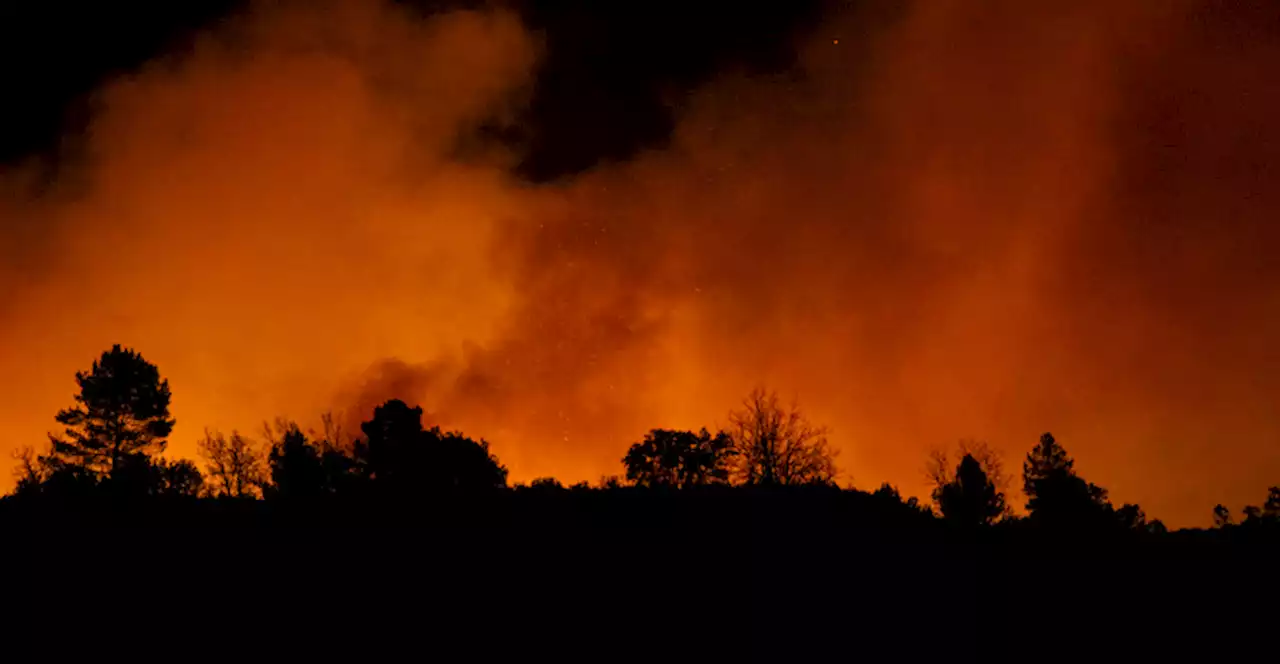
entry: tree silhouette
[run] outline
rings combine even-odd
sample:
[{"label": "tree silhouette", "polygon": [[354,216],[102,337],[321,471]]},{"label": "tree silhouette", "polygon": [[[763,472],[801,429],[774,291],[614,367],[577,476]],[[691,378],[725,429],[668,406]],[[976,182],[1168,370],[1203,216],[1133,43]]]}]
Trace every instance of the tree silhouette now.
[{"label": "tree silhouette", "polygon": [[425,432],[422,422],[422,408],[410,407],[402,400],[390,400],[376,408],[371,419],[360,425],[366,439],[368,469],[373,479],[385,487],[413,483],[415,474],[421,475],[427,460],[424,442]]},{"label": "tree silhouette", "polygon": [[1280,519],[1280,487],[1273,486],[1269,488],[1267,500],[1264,504],[1262,513],[1264,517],[1275,519]]},{"label": "tree silhouette", "polygon": [[1105,490],[1080,478],[1074,471],[1074,461],[1049,432],[1041,436],[1038,445],[1028,454],[1023,466],[1024,491],[1028,498],[1027,507],[1032,519],[1037,522],[1077,526],[1100,523],[1099,519],[1111,512]]},{"label": "tree silhouette", "polygon": [[951,480],[935,487],[932,496],[943,517],[953,523],[970,527],[992,524],[1006,512],[1005,496],[990,479],[979,461],[971,454],[965,454],[958,465]]},{"label": "tree silhouette", "polygon": [[881,499],[898,503],[903,502],[899,489],[895,486],[888,482],[883,482],[872,494],[872,496]]},{"label": "tree silhouette", "polygon": [[269,498],[300,499],[313,499],[330,493],[319,451],[294,422],[277,421],[273,437],[270,427],[264,427],[269,438],[275,437],[268,454],[268,467],[271,480],[269,486],[264,488],[264,494]]},{"label": "tree silhouette", "polygon": [[159,459],[163,464],[164,490],[166,494],[188,496],[195,499],[205,484],[205,478],[193,462],[183,459],[165,463],[164,459]]},{"label": "tree silhouette", "polygon": [[160,492],[164,495],[188,497],[199,497],[204,484],[204,478],[196,464],[190,460],[182,459],[171,461],[160,459],[158,463],[162,480]]},{"label": "tree silhouette", "polygon": [[258,496],[266,479],[263,454],[257,449],[252,440],[235,431],[228,437],[219,432],[206,429],[205,435],[198,443],[199,452],[205,460],[208,476],[219,495],[240,498]]},{"label": "tree silhouette", "polygon": [[360,490],[369,478],[369,471],[363,460],[367,458],[367,445],[365,441],[348,437],[332,413],[326,413],[321,416],[322,427],[320,433],[313,432],[313,437],[317,437],[316,446],[319,450],[322,469],[328,484],[335,493],[345,493]]},{"label": "tree silhouette", "polygon": [[117,344],[95,361],[90,371],[76,373],[76,380],[80,389],[75,399],[78,405],[58,412],[56,420],[65,426],[64,437],[50,436],[52,448],[48,462],[54,466],[77,466],[99,475],[114,473],[123,459],[136,454],[154,455],[163,451],[175,421],[169,415],[170,392],[167,380],[161,379],[157,368],[132,349],[123,348]]},{"label": "tree silhouette", "polygon": [[399,492],[425,490],[482,490],[506,486],[507,471],[490,452],[488,442],[473,440],[457,432],[442,432],[438,427],[423,429],[421,407],[410,407],[401,400],[391,400],[376,408],[372,419],[362,424],[361,428],[365,435],[368,470],[373,481],[385,491]]},{"label": "tree silhouette", "polygon": [[1280,486],[1269,487],[1267,498],[1262,507],[1251,505],[1244,507],[1245,523],[1251,524],[1280,522]]},{"label": "tree silhouette", "polygon": [[1213,515],[1213,523],[1216,528],[1223,528],[1232,525],[1232,518],[1229,509],[1221,504],[1214,506]]},{"label": "tree silhouette", "polygon": [[537,477],[532,480],[526,489],[543,492],[555,492],[564,491],[566,488],[559,480],[553,477]]},{"label": "tree silhouette", "polygon": [[[999,491],[1008,495],[1011,487],[1011,481],[1005,470],[1004,460],[1000,452],[983,441],[962,438],[957,445],[957,455],[961,458],[966,455],[972,456],[980,465],[983,471]],[[953,464],[951,457],[945,449],[937,448],[930,452],[925,471],[927,477],[935,489],[952,481],[958,462]]]},{"label": "tree silhouette", "polygon": [[262,489],[264,497],[275,498],[306,499],[339,494],[351,494],[360,490],[368,479],[365,446],[356,442],[342,441],[330,417],[324,416],[325,430],[320,435],[313,431],[303,432],[296,423],[281,419],[264,426],[264,433],[269,444],[267,456],[267,474],[270,480]]},{"label": "tree silhouette", "polygon": [[316,445],[319,454],[321,470],[326,487],[333,493],[346,493],[359,490],[368,479],[364,469],[357,458],[348,451],[333,445],[326,439],[322,439]]},{"label": "tree silhouette", "polygon": [[162,483],[160,472],[147,455],[138,453],[121,457],[113,470],[101,481],[101,486],[107,495],[113,498],[141,498],[156,495]]},{"label": "tree silhouette", "polygon": [[1114,511],[1122,527],[1131,530],[1145,530],[1149,524],[1145,513],[1139,505],[1127,503]]},{"label": "tree silhouette", "polygon": [[177,497],[197,497],[201,491],[204,479],[195,464],[188,460],[169,461],[163,458],[153,459],[145,454],[137,453],[120,459],[115,470],[104,480],[103,486],[111,496],[118,498]]},{"label": "tree silhouette", "polygon": [[443,432],[437,427],[427,431],[427,445],[431,452],[428,463],[429,475],[428,486],[456,490],[488,490],[506,487],[508,471],[491,452],[487,440],[475,441],[458,432]]},{"label": "tree silhouette", "polygon": [[17,463],[14,470],[15,487],[14,495],[27,495],[39,492],[40,488],[49,477],[49,468],[36,454],[31,446],[27,446],[15,453],[14,457]]},{"label": "tree silhouette", "polygon": [[795,404],[785,409],[780,403],[776,393],[767,393],[761,389],[755,389],[746,398],[741,409],[731,412],[729,434],[733,442],[735,475],[740,483],[751,485],[778,485],[833,484],[837,473],[834,461],[836,453],[828,444],[826,428],[812,425]]},{"label": "tree silhouette", "polygon": [[733,449],[733,441],[727,433],[720,432],[713,436],[704,428],[699,432],[654,429],[647,434],[642,442],[632,444],[623,460],[626,470],[626,479],[635,485],[649,487],[668,487],[681,488],[699,485],[727,483],[729,475],[729,464]]},{"label": "tree silhouette", "polygon": [[[984,476],[983,482],[991,485],[994,493],[987,497],[1001,504],[1001,513],[993,516],[991,520],[981,521],[986,524],[1002,516],[1009,516],[1011,512],[1008,499],[1010,481],[1004,470],[1003,460],[999,452],[982,441],[962,440],[957,444],[961,461],[953,465],[947,452],[941,448],[931,451],[926,468],[926,474],[932,486],[931,496],[936,507],[946,515],[940,500],[945,490],[948,500],[978,498],[977,494],[962,493],[959,475],[960,467],[966,457],[973,459]],[[959,505],[954,503],[951,507],[954,519],[967,520],[961,514]],[[976,481],[976,475],[969,469],[969,481]],[[978,491],[979,484],[969,483],[968,488]],[[983,489],[980,494],[988,493]]]},{"label": "tree silhouette", "polygon": [[53,496],[61,498],[83,498],[91,496],[95,493],[100,482],[100,476],[86,469],[82,466],[53,464],[48,456],[38,456],[31,447],[26,447],[18,452],[15,456],[17,463],[14,473],[16,483],[13,495],[22,497],[43,496]]},{"label": "tree silhouette", "polygon": [[913,508],[917,507],[918,503],[917,499],[914,497],[904,500],[899,489],[895,486],[888,482],[884,482],[870,495],[877,500],[894,504],[906,504]]}]

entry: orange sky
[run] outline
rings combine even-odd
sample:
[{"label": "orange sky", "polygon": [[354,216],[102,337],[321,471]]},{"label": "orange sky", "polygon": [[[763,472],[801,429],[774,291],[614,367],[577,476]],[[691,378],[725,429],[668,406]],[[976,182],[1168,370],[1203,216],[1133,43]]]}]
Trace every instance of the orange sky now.
[{"label": "orange sky", "polygon": [[1178,2],[973,3],[930,0],[877,16],[832,15],[803,51],[800,72],[763,79],[729,73],[696,94],[669,148],[595,170],[567,184],[533,187],[506,175],[506,155],[457,150],[459,133],[522,102],[540,46],[503,12],[452,14],[425,24],[368,1],[262,9],[203,37],[191,52],[161,61],[101,89],[85,155],[49,193],[31,194],[20,168],[0,177],[0,360],[11,387],[0,405],[4,450],[39,443],[74,390],[73,374],[114,342],[136,346],[171,380],[177,421],[171,453],[190,456],[204,426],[252,430],[277,414],[313,423],[326,408],[359,412],[392,395],[422,403],[434,421],[488,438],[517,481],[553,474],[568,482],[618,472],[624,448],[652,426],[714,426],[748,389],[760,383],[799,399],[816,421],[831,425],[846,480],[867,488],[886,480],[921,496],[926,451],[962,438],[983,438],[1005,451],[1012,469],[1044,430],[1056,433],[1086,477],[1174,525],[1206,523],[1214,504],[1257,502],[1280,477],[1280,430],[1271,405],[1280,394],[1274,216],[1279,206],[1280,92],[1270,83],[1280,50],[1262,5]]}]

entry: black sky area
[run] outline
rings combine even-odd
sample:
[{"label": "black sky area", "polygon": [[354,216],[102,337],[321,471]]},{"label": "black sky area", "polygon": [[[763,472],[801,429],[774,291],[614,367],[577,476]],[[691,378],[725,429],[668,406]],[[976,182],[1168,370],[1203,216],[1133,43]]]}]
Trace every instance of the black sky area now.
[{"label": "black sky area", "polygon": [[[821,3],[810,0],[765,3],[654,1],[514,0],[526,26],[541,36],[544,50],[532,93],[520,112],[509,124],[487,126],[486,135],[515,150],[520,157],[515,171],[529,181],[544,182],[573,176],[603,161],[625,161],[642,150],[662,146],[674,127],[674,109],[688,94],[723,70],[740,69],[756,72],[784,71],[792,62],[792,39],[816,22]],[[126,75],[153,58],[186,48],[194,34],[245,9],[245,0],[189,0],[167,3],[131,0],[91,3],[68,0],[16,0],[0,5],[0,60],[6,100],[0,108],[0,164],[40,157],[51,163],[74,154],[77,138],[93,114],[91,91],[114,76]],[[424,17],[447,9],[478,6],[483,2],[402,0]]]},{"label": "black sky area", "polygon": [[83,129],[91,111],[89,93],[108,78],[126,73],[158,55],[181,46],[195,31],[227,16],[242,4],[236,0],[187,0],[170,4],[129,0],[93,3],[70,0],[18,0],[0,4],[0,80],[4,80],[5,102],[0,108],[0,161],[7,163],[57,151],[64,140],[63,131],[74,134]]}]

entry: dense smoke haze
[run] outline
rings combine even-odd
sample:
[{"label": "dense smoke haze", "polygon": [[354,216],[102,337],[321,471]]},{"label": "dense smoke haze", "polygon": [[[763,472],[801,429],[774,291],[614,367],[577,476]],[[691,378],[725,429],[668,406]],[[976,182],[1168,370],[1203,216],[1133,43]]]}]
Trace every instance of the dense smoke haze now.
[{"label": "dense smoke haze", "polygon": [[1075,455],[1081,474],[1174,526],[1207,522],[1215,502],[1240,507],[1280,477],[1280,359],[1275,214],[1280,208],[1280,91],[1271,81],[1280,60],[1280,16],[1268,2],[915,2],[835,4],[796,44],[795,66],[770,73],[730,67],[677,103],[675,130],[667,143],[556,182],[536,184],[517,176],[517,156],[479,130],[517,119],[544,51],[543,35],[503,8],[425,16],[375,2],[264,3],[201,34],[188,47],[111,81],[97,92],[83,147],[50,183],[31,166],[9,166],[0,183],[0,358],[9,387],[0,405],[4,451],[40,444],[74,391],[73,375],[114,342],[136,347],[171,380],[177,423],[170,453],[191,456],[205,426],[252,431],[278,415],[313,424],[324,410],[340,411],[351,428],[387,397],[421,403],[430,421],[488,439],[517,482],[548,474],[569,482],[618,473],[625,448],[652,427],[714,427],[756,385],[796,398],[815,421],[830,425],[844,480],[865,488],[887,480],[923,496],[926,451],[965,438],[987,439],[1013,466],[1046,430]]}]

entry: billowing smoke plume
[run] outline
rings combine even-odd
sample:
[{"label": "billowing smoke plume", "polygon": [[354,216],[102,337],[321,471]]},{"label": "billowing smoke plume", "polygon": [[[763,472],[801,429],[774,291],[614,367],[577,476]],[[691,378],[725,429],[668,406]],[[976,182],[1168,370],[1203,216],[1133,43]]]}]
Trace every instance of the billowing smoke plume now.
[{"label": "billowing smoke plume", "polygon": [[456,13],[425,22],[375,2],[270,4],[199,39],[190,49],[109,84],[99,92],[82,159],[52,188],[36,189],[18,173],[6,175],[5,229],[24,239],[23,252],[6,247],[6,275],[0,305],[6,314],[0,358],[13,389],[0,407],[8,446],[40,442],[52,423],[49,414],[69,401],[72,374],[114,341],[136,346],[172,380],[176,419],[174,451],[188,454],[204,425],[255,430],[258,421],[280,415],[307,421],[331,405],[336,393],[381,357],[415,361],[458,352],[464,342],[485,343],[513,298],[509,280],[492,263],[490,249],[495,227],[522,209],[522,195],[485,155],[460,149],[465,127],[501,112],[528,78],[537,48],[514,16],[503,13]]},{"label": "billowing smoke plume", "polygon": [[0,406],[14,444],[38,439],[71,390],[70,375],[113,341],[135,344],[172,379],[181,453],[205,425],[246,428],[277,414],[306,420],[331,407],[358,421],[382,398],[421,402],[432,422],[489,438],[517,480],[550,473],[571,481],[616,472],[624,446],[652,426],[713,426],[752,387],[761,383],[798,398],[815,420],[830,424],[846,475],[861,486],[889,480],[919,493],[926,449],[965,437],[986,438],[1016,460],[1047,429],[1066,444],[1086,476],[1174,524],[1204,520],[1213,504],[1252,501],[1280,472],[1271,402],[1280,395],[1275,248],[1280,97],[1268,74],[1280,63],[1280,30],[1264,3],[1045,3],[924,0],[836,10],[806,44],[795,72],[765,77],[729,72],[694,96],[670,146],[554,186],[532,187],[511,179],[506,156],[466,148],[471,129],[519,104],[536,61],[537,43],[503,12],[449,14],[425,22],[370,3],[259,12],[209,35],[185,56],[165,60],[103,90],[87,163],[41,197],[10,175],[0,210],[37,254],[5,252],[1,361],[16,389]]}]

